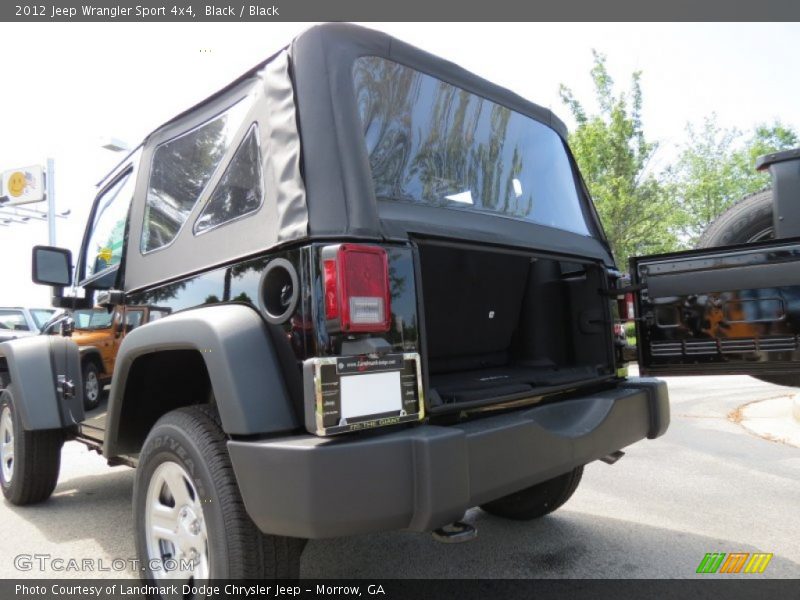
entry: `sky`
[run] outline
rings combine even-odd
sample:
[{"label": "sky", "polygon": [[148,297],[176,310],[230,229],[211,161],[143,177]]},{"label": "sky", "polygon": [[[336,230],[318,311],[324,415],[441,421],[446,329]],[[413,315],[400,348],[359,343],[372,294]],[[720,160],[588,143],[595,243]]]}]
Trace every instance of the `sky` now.
[{"label": "sky", "polygon": [[[0,171],[55,160],[56,209],[71,214],[57,221],[56,243],[77,253],[95,190],[95,185],[123,156],[99,147],[104,138],[115,137],[135,146],[157,126],[219,89],[287,43],[311,24],[273,23],[0,23],[0,63],[3,76],[0,98]],[[685,139],[686,124],[716,113],[720,125],[747,130],[759,123],[778,119],[800,131],[800,24],[554,23],[364,23],[456,63],[543,106],[549,107],[571,126],[568,112],[559,99],[558,86],[564,82],[591,109],[593,96],[590,75],[593,48],[607,55],[608,69],[619,87],[627,89],[632,71],[642,70],[643,122],[646,136],[660,145],[654,166],[669,164]],[[0,305],[47,306],[50,288],[30,284],[30,254],[32,246],[49,242],[45,222],[0,226]]]}]

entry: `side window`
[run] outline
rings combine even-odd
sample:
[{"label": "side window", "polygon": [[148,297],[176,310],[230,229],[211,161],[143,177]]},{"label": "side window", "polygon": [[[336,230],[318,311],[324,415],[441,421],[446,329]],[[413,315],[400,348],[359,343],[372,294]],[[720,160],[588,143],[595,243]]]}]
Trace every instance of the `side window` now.
[{"label": "side window", "polygon": [[26,319],[22,311],[16,310],[0,310],[0,330],[28,331],[29,329]]},{"label": "side window", "polygon": [[84,278],[89,278],[119,264],[121,261],[129,209],[133,194],[134,180],[131,170],[129,171],[99,195],[86,248]]},{"label": "side window", "polygon": [[31,309],[30,313],[35,323],[36,327],[41,330],[44,326],[50,319],[55,313],[55,310],[43,309]]},{"label": "side window", "polygon": [[150,309],[149,313],[149,317],[147,322],[153,322],[165,317],[169,314],[169,310],[155,309]]},{"label": "side window", "polygon": [[142,324],[143,316],[143,311],[139,310],[128,310],[125,314],[125,331],[129,332]]},{"label": "side window", "polygon": [[240,101],[225,112],[194,129],[159,145],[154,151],[147,194],[141,243],[142,254],[152,251],[170,244],[178,234],[222,159],[248,108],[248,102]]},{"label": "side window", "polygon": [[258,126],[253,124],[234,155],[194,226],[194,233],[199,234],[254,212],[261,206],[263,195],[261,157],[258,139]]}]

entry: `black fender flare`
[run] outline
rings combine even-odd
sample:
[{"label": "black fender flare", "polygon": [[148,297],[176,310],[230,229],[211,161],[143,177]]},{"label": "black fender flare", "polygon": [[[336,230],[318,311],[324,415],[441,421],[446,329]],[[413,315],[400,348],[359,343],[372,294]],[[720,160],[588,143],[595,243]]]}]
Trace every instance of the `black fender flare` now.
[{"label": "black fender flare", "polygon": [[288,393],[275,349],[266,324],[254,308],[244,305],[225,304],[200,307],[173,314],[166,318],[140,326],[125,336],[117,355],[109,398],[104,445],[104,456],[117,455],[122,411],[129,374],[136,359],[151,353],[174,350],[196,350],[201,354],[208,372],[224,431],[230,435],[252,435],[293,430],[300,426]]},{"label": "black fender flare", "polygon": [[79,350],[82,366],[84,360],[89,357],[97,357],[97,363],[99,367],[100,373],[105,373],[105,366],[103,362],[101,353],[99,349],[95,346],[79,346]]},{"label": "black fender flare", "polygon": [[[10,379],[9,387],[15,400],[15,408],[20,415],[24,430],[35,430],[58,429],[77,424],[84,420],[83,391],[79,351],[77,344],[68,338],[46,335],[36,335],[0,343],[0,354],[6,362]],[[64,394],[68,386],[71,393]]]}]

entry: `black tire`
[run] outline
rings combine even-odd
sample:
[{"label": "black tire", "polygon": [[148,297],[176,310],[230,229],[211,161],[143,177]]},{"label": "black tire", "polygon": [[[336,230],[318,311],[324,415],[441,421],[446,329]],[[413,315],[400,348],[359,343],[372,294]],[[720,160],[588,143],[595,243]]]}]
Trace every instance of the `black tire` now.
[{"label": "black tire", "polygon": [[[766,240],[774,239],[773,206],[771,189],[746,197],[732,206],[715,220],[702,235],[697,244],[697,248],[708,248]],[[800,374],[788,373],[784,374],[775,374],[755,375],[758,379],[774,384],[793,387],[800,387]]]},{"label": "black tire", "polygon": [[[145,570],[144,577],[151,581],[157,578],[147,565],[150,558],[157,558],[148,549],[148,540],[146,528],[146,508],[151,480],[163,465],[174,468],[170,463],[177,463],[194,486],[202,509],[201,517],[207,537],[208,577],[218,579],[298,579],[300,558],[306,540],[262,534],[246,512],[232,467],[226,445],[226,437],[222,429],[216,409],[209,406],[196,406],[175,410],[162,417],[152,429],[143,446],[134,482],[133,503],[137,553]],[[158,485],[157,478],[152,485]]]},{"label": "black tire", "polygon": [[91,359],[86,359],[82,367],[82,380],[84,388],[83,392],[84,404],[84,409],[88,411],[96,408],[99,404],[102,397],[103,390],[103,386],[100,381],[99,374],[99,370],[97,364]]},{"label": "black tire", "polygon": [[[38,503],[49,498],[56,486],[60,469],[61,450],[64,438],[62,430],[25,431],[18,413],[15,409],[13,396],[10,389],[6,389],[0,395],[0,444],[10,443],[14,451],[10,460],[4,447],[0,452],[0,473],[0,486],[6,499],[14,505],[26,505]],[[10,423],[4,423],[5,418],[10,419],[11,432],[7,428]],[[12,439],[9,441],[9,432]]]},{"label": "black tire", "polygon": [[774,238],[772,192],[767,190],[747,196],[732,206],[715,220],[706,230],[697,242],[697,248],[711,248],[771,239]]},{"label": "black tire", "polygon": [[583,465],[567,473],[487,503],[480,506],[483,510],[493,515],[509,519],[526,521],[541,517],[556,510],[566,503],[575,492],[581,480],[583,472]]}]

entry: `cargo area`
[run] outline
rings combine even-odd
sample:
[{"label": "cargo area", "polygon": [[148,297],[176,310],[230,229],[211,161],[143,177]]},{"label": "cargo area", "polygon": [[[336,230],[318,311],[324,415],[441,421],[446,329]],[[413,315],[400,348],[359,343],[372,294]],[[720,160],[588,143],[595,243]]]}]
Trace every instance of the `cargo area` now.
[{"label": "cargo area", "polygon": [[613,342],[608,299],[602,295],[605,274],[600,265],[560,260],[537,255],[420,241],[419,248],[429,380],[428,403],[431,409],[472,406],[539,395],[579,386],[613,374]]}]

